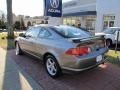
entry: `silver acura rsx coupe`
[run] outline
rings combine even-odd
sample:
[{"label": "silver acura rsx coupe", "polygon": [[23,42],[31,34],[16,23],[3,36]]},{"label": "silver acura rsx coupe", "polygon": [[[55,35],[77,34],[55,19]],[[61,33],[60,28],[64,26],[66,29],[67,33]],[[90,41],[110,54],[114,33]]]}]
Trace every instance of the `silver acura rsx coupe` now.
[{"label": "silver acura rsx coupe", "polygon": [[36,57],[43,61],[47,72],[50,76],[54,78],[60,76],[63,71],[63,70],[68,71],[77,72],[89,69],[103,63],[106,59],[105,53],[108,51],[108,47],[106,46],[104,37],[102,36],[98,36],[100,37],[93,36],[87,32],[75,27],[65,25],[55,26],[42,25],[40,26],[34,26],[28,29],[25,33],[21,33],[15,40],[16,51],[16,55],[20,55],[24,52]]}]

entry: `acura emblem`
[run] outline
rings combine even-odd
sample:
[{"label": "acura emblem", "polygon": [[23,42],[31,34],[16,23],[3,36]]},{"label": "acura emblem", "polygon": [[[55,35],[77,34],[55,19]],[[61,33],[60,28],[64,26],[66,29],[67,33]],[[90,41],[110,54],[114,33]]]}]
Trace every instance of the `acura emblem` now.
[{"label": "acura emblem", "polygon": [[59,6],[59,0],[50,0],[51,7],[56,8],[60,7]]}]

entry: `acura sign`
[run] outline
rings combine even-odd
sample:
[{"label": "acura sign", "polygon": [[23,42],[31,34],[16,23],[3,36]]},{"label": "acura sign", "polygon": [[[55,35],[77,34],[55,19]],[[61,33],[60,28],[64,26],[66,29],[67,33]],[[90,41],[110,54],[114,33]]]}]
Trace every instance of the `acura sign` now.
[{"label": "acura sign", "polygon": [[57,17],[61,17],[62,15],[62,0],[45,0],[44,4],[45,2],[44,6],[45,4],[44,9],[45,7],[44,11],[44,15],[47,16]]}]

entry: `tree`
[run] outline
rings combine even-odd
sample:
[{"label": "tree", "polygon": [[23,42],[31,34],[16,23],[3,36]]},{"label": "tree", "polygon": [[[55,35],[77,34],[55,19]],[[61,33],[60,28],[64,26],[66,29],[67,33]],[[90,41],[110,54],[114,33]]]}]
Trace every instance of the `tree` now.
[{"label": "tree", "polygon": [[5,29],[6,29],[5,16],[5,14],[3,12],[1,15],[0,28]]},{"label": "tree", "polygon": [[8,33],[8,37],[13,37],[14,35],[13,26],[13,22],[12,9],[12,0],[6,0],[7,8],[7,25]]},{"label": "tree", "polygon": [[16,29],[20,29],[20,21],[16,21],[14,25],[15,30]]},{"label": "tree", "polygon": [[6,25],[4,21],[1,21],[1,27],[2,29],[6,29]]},{"label": "tree", "polygon": [[21,25],[20,23],[21,28],[20,29],[24,30],[25,28],[25,26],[23,18],[21,18]]},{"label": "tree", "polygon": [[0,11],[0,29],[6,29],[5,16],[4,12]]},{"label": "tree", "polygon": [[29,20],[27,23],[27,27],[31,26],[31,22]]},{"label": "tree", "polygon": [[4,23],[5,19],[5,14],[3,12],[1,16],[1,21],[3,21]]},{"label": "tree", "polygon": [[1,23],[2,23],[0,19],[0,30],[1,28]]}]

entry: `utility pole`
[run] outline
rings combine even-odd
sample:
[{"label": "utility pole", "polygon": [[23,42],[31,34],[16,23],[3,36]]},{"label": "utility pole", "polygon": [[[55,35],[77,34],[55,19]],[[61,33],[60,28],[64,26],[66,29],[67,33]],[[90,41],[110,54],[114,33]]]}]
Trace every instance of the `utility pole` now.
[{"label": "utility pole", "polygon": [[13,37],[14,36],[13,25],[13,21],[12,8],[12,0],[6,0],[7,8],[7,27],[8,33],[8,37]]}]

